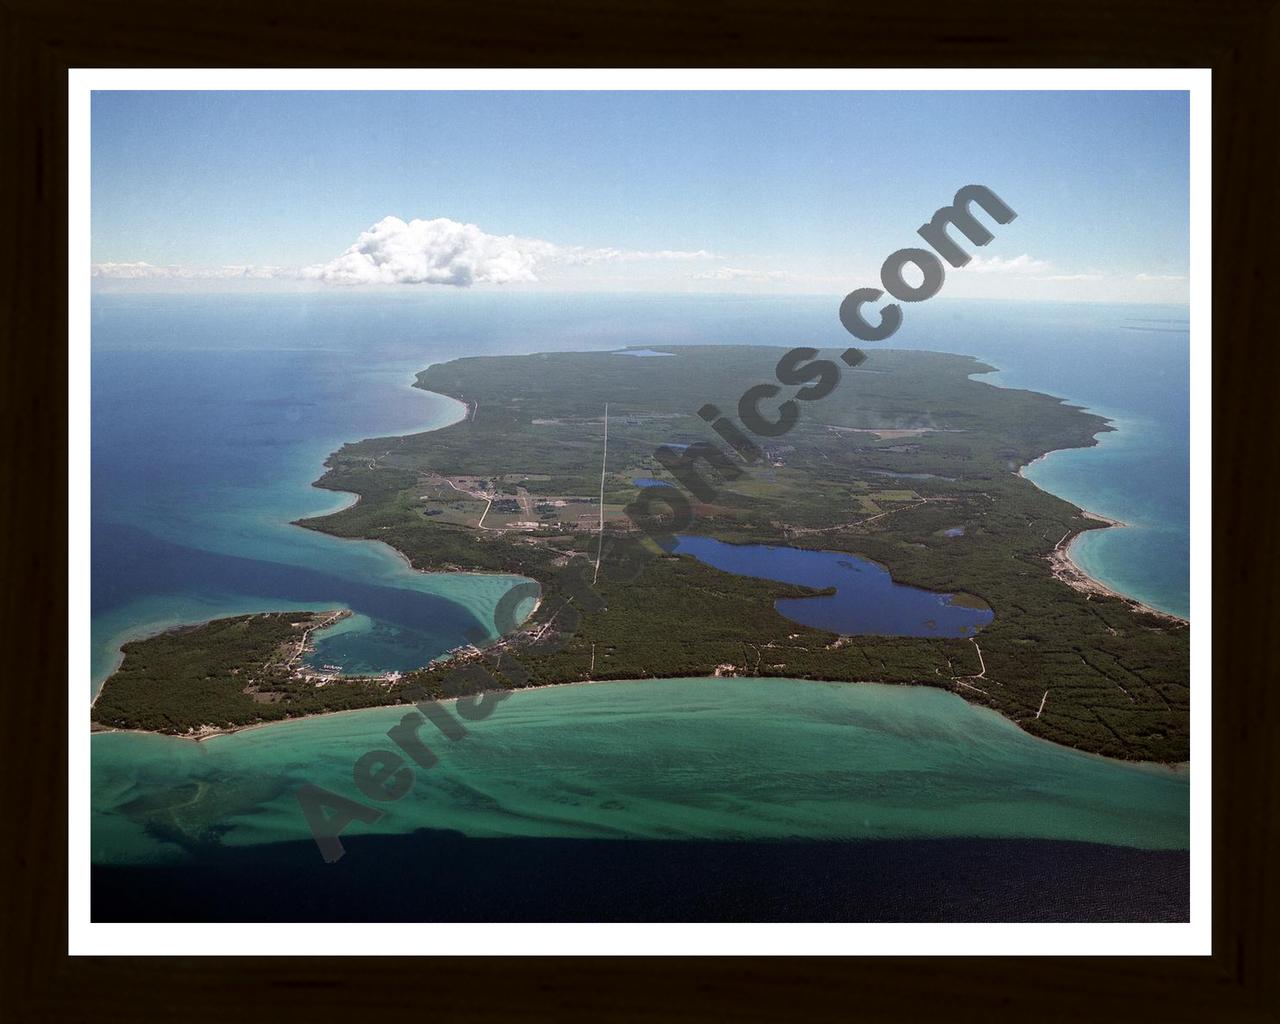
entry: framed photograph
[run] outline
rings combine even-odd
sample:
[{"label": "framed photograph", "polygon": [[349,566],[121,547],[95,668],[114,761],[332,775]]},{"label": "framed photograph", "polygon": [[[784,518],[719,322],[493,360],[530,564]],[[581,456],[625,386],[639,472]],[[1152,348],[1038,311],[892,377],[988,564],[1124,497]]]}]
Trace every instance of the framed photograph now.
[{"label": "framed photograph", "polygon": [[13,263],[11,374],[18,508],[13,578],[40,598],[15,601],[24,684],[10,689],[21,825],[8,838],[8,918],[26,936],[15,1019],[226,1014],[225,979],[266,1011],[398,1007],[397,957],[449,958],[448,1016],[653,1017],[846,1015],[855,1004],[877,1019],[981,1018],[1274,1019],[1275,902],[1264,871],[1274,844],[1274,729],[1258,643],[1275,608],[1264,584],[1274,447],[1257,443],[1255,336],[1267,316],[1256,227],[1274,223],[1275,139],[1250,130],[1276,115],[1274,8],[1243,5],[1213,25],[1187,7],[1155,58],[1112,60],[1062,47],[1014,69],[1020,43],[955,44],[944,18],[898,67],[843,67],[833,39],[855,37],[855,15],[829,13],[833,35],[785,62],[763,40],[787,15],[743,14],[754,54],[711,69],[638,36],[639,60],[588,51],[530,62],[408,49],[428,28],[402,12],[357,31],[358,48],[382,45],[398,18],[412,29],[380,59],[335,59],[339,25],[282,28],[292,60],[253,58],[270,39],[253,14],[229,38],[188,42],[202,12],[128,13],[132,43],[32,10],[16,14],[8,118],[14,228],[32,257]]}]

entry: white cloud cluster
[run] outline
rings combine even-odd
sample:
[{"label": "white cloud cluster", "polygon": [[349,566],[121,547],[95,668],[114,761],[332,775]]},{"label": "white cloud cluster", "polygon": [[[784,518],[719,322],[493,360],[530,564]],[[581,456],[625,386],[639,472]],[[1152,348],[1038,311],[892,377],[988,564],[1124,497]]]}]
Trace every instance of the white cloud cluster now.
[{"label": "white cloud cluster", "polygon": [[445,218],[405,221],[388,216],[364,231],[342,255],[325,263],[303,269],[300,276],[335,284],[440,284],[467,287],[475,283],[503,284],[536,281],[535,267],[539,259],[552,255],[556,246],[537,240],[487,234],[474,224],[464,224]]},{"label": "white cloud cluster", "polygon": [[540,268],[548,264],[582,265],[645,261],[682,261],[718,258],[708,251],[657,250],[652,251],[562,246],[545,240],[488,234],[475,225],[445,218],[405,221],[388,216],[361,234],[357,241],[335,260],[301,270],[301,277],[337,284],[438,284],[466,287],[476,284],[506,284],[538,281]]},{"label": "white cloud cluster", "polygon": [[476,225],[443,218],[405,221],[389,215],[361,233],[354,243],[334,259],[303,268],[237,266],[231,267],[158,266],[142,262],[96,264],[92,269],[93,277],[117,279],[197,279],[270,278],[305,280],[342,285],[434,284],[468,287],[474,284],[507,284],[539,281],[539,270],[550,263],[571,266],[628,262],[681,262],[721,258],[706,250],[633,250],[560,245],[539,239],[489,234]]}]

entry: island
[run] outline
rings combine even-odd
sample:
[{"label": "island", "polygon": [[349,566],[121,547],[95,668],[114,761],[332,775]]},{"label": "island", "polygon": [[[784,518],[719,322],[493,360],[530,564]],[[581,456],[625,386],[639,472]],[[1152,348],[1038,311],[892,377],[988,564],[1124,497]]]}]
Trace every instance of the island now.
[{"label": "island", "polygon": [[[979,378],[995,369],[971,357],[923,351],[871,350],[822,401],[804,402],[796,426],[777,439],[755,438],[761,458],[724,472],[701,466],[710,493],[691,497],[694,520],[674,531],[676,543],[660,548],[625,511],[645,489],[677,485],[659,452],[719,439],[699,412],[709,404],[732,413],[745,389],[773,378],[784,349],[754,346],[650,346],[622,351],[461,358],[422,370],[415,386],[456,399],[466,410],[456,423],[436,431],[350,442],[329,457],[317,486],[358,495],[351,507],[297,525],[341,537],[384,541],[420,570],[488,572],[526,576],[541,588],[536,609],[515,631],[461,647],[417,671],[354,678],[308,664],[309,644],[342,613],[286,612],[232,617],[132,642],[93,705],[94,727],[140,729],[198,737],[286,718],[463,694],[461,665],[484,666],[482,677],[513,688],[655,677],[758,676],[939,686],[1004,715],[1035,736],[1109,757],[1172,763],[1189,759],[1189,624],[1114,593],[1076,570],[1067,551],[1074,536],[1115,525],[1035,486],[1020,470],[1051,451],[1094,445],[1107,420],[1046,394],[994,386]],[[622,573],[608,563],[616,539],[648,556]]]}]

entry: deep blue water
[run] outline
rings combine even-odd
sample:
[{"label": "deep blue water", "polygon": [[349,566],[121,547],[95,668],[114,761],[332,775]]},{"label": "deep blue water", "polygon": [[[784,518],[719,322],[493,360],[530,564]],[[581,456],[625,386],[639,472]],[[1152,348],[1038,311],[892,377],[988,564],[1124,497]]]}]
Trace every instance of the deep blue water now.
[{"label": "deep blue water", "polygon": [[[447,829],[426,828],[407,835],[356,835],[344,840],[348,853],[337,866],[323,863],[310,840],[204,850],[193,865],[94,864],[91,885],[93,921],[342,922],[763,922],[1176,922],[1189,920],[1189,854],[1184,850],[1145,850],[1090,843],[1015,839],[919,839],[863,841],[735,841],[521,838],[477,839]],[[424,865],[438,866],[446,877],[424,883]]]},{"label": "deep blue water", "polygon": [[680,535],[670,550],[731,573],[822,589],[836,587],[836,594],[802,598],[780,598],[774,605],[781,614],[797,623],[845,635],[952,637],[971,636],[994,619],[990,608],[972,608],[953,603],[953,596],[895,583],[886,569],[866,559],[840,552],[745,544],[732,544],[705,537]]}]

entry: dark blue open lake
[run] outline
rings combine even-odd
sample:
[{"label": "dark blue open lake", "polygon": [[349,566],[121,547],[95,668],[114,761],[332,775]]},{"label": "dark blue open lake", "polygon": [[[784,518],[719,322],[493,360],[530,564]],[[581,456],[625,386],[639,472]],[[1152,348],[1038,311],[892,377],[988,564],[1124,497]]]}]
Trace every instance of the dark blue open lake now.
[{"label": "dark blue open lake", "polygon": [[896,583],[887,570],[872,562],[847,553],[776,546],[731,544],[705,537],[679,535],[673,553],[692,556],[703,563],[730,573],[823,589],[836,588],[835,595],[780,599],[774,604],[779,613],[800,624],[846,635],[953,637],[971,636],[993,620],[994,612],[971,597],[961,598]]}]

